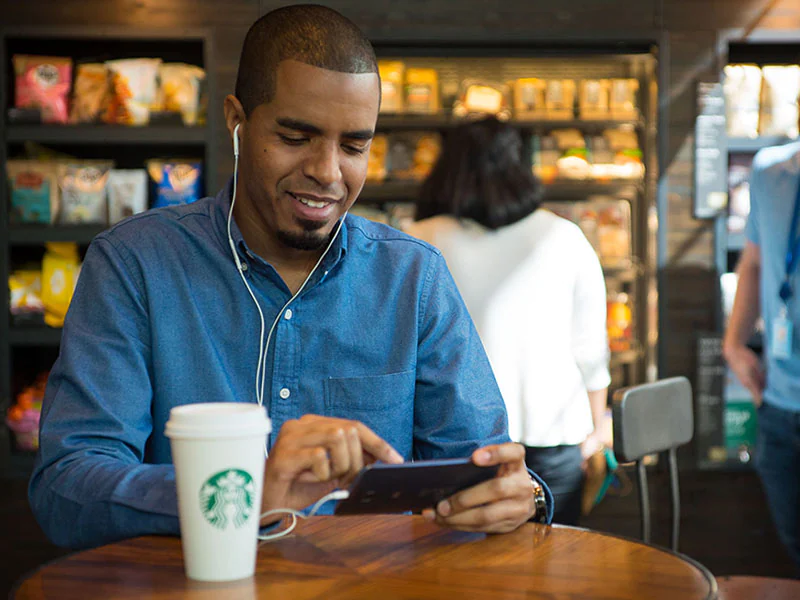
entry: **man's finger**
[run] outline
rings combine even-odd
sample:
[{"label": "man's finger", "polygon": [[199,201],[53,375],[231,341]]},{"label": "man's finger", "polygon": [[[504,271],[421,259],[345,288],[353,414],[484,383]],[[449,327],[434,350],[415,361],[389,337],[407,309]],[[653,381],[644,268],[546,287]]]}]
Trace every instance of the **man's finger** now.
[{"label": "man's finger", "polygon": [[513,443],[506,443],[502,444],[486,446],[475,451],[472,455],[472,459],[475,464],[481,466],[487,466],[518,462],[524,463],[525,453],[525,449],[521,444]]},{"label": "man's finger", "polygon": [[359,422],[355,422],[362,448],[375,459],[388,463],[397,464],[404,462],[403,458],[391,445],[376,434],[367,426]]}]

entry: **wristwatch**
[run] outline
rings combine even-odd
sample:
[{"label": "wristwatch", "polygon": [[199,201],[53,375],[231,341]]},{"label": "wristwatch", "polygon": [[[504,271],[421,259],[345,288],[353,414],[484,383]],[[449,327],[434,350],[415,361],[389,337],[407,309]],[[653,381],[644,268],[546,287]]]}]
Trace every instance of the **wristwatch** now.
[{"label": "wristwatch", "polygon": [[535,508],[535,512],[530,521],[545,524],[547,523],[547,506],[545,494],[543,489],[539,482],[531,476],[531,482]]}]

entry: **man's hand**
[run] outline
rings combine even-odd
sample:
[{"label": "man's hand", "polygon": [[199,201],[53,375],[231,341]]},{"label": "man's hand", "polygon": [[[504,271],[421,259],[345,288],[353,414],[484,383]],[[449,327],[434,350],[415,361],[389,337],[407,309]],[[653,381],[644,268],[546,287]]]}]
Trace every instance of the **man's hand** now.
[{"label": "man's hand", "polygon": [[727,345],[723,347],[724,357],[728,364],[744,387],[748,389],[752,396],[756,407],[760,406],[762,402],[762,396],[766,383],[766,376],[758,357],[753,351],[746,346],[742,345]]},{"label": "man's hand", "polygon": [[422,513],[426,519],[435,521],[442,526],[465,531],[492,533],[503,533],[513,531],[532,517],[535,511],[535,506],[530,477],[525,465],[525,451],[522,445],[513,442],[485,447],[477,450],[472,455],[473,462],[480,466],[501,465],[496,477],[455,494],[449,498],[440,502],[435,509],[427,509]]},{"label": "man's hand", "polygon": [[287,421],[282,427],[265,465],[262,505],[262,513],[277,508],[303,509],[335,489],[349,484],[363,467],[379,460],[389,463],[402,463],[403,459],[390,445],[362,423],[356,421],[311,415],[306,415],[297,420]]}]

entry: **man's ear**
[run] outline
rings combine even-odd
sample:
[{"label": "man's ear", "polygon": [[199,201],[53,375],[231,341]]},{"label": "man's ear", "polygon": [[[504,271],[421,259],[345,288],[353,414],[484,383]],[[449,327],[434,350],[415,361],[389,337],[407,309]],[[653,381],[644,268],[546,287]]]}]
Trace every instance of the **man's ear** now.
[{"label": "man's ear", "polygon": [[231,136],[233,136],[236,126],[239,125],[239,135],[241,138],[246,121],[246,115],[240,101],[233,95],[227,95],[224,100],[224,111],[226,126]]}]

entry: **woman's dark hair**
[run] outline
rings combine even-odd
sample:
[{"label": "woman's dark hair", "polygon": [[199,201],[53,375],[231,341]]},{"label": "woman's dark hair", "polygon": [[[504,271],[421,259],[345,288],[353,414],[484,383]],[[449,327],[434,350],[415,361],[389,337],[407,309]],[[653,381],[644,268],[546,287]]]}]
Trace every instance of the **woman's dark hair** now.
[{"label": "woman's dark hair", "polygon": [[447,133],[440,156],[421,189],[415,217],[419,220],[439,215],[451,215],[460,219],[471,219],[490,229],[496,229],[516,222],[529,215],[540,206],[542,190],[531,169],[530,152],[524,136],[517,128],[492,117],[462,124]]}]

